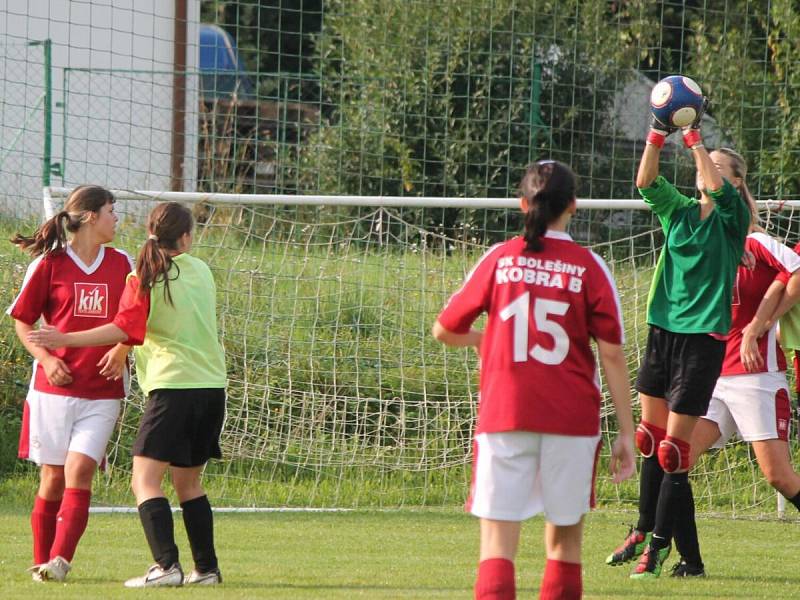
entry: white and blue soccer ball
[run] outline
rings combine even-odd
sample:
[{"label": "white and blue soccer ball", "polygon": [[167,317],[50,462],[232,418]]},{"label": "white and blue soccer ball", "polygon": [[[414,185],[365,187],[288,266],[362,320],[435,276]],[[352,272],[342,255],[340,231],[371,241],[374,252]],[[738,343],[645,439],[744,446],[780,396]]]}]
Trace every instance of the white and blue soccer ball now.
[{"label": "white and blue soccer ball", "polygon": [[665,124],[677,127],[686,127],[694,121],[703,104],[703,95],[700,86],[693,80],[687,77],[679,75],[673,75],[660,80],[653,88],[650,99],[651,110],[658,120]]}]

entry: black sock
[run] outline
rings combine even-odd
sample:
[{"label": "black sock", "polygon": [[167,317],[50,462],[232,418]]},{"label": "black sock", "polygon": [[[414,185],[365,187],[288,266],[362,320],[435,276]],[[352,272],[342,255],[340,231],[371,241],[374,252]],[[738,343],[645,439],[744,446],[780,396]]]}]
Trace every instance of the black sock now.
[{"label": "black sock", "polygon": [[654,455],[648,458],[644,458],[642,462],[640,480],[639,509],[639,519],[636,529],[643,532],[648,532],[653,531],[656,519],[656,509],[657,505],[664,472],[658,461],[657,456]]},{"label": "black sock", "polygon": [[791,503],[799,510],[800,510],[800,491],[798,491],[798,493],[792,497],[791,498],[787,498],[787,500]]},{"label": "black sock", "polygon": [[179,560],[178,549],[174,540],[174,529],[172,513],[167,499],[163,497],[147,499],[138,506],[138,511],[147,541],[154,559],[163,569],[167,569]]},{"label": "black sock", "polygon": [[695,515],[695,507],[691,485],[688,480],[687,473],[686,484],[675,508],[673,525],[674,529],[673,534],[677,550],[683,559],[691,566],[699,567],[703,566],[699,545]]},{"label": "black sock", "polygon": [[183,511],[183,519],[189,540],[196,569],[201,573],[206,573],[218,568],[217,558],[214,547],[213,530],[213,517],[211,507],[206,495],[202,496],[180,504]]},{"label": "black sock", "polygon": [[665,547],[671,543],[675,518],[677,511],[682,509],[685,503],[684,499],[689,491],[688,473],[665,473],[660,490],[656,512],[656,520],[653,535],[661,540],[660,547]]}]

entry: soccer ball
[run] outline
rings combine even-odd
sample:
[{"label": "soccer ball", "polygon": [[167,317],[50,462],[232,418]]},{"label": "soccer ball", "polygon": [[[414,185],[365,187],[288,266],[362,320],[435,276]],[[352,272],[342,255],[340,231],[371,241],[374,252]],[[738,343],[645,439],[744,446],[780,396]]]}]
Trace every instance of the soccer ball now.
[{"label": "soccer ball", "polygon": [[693,79],[679,75],[673,75],[665,78],[658,82],[652,90],[650,100],[652,112],[658,120],[665,124],[677,127],[686,127],[693,122],[702,106],[703,98],[701,88]]}]

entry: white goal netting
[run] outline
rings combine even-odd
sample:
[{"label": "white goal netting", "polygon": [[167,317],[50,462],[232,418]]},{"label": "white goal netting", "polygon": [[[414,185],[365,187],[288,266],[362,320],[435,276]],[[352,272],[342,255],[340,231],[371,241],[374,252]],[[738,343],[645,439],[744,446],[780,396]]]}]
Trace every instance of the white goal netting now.
[{"label": "white goal netting", "polygon": [[[436,506],[462,503],[470,480],[471,442],[477,399],[477,359],[472,351],[447,349],[432,340],[429,328],[441,307],[488,245],[518,232],[522,224],[513,200],[282,197],[148,193],[120,193],[118,211],[123,217],[117,244],[134,253],[144,237],[143,216],[158,198],[191,201],[198,219],[194,252],[210,264],[218,285],[219,326],[228,361],[229,403],[223,438],[224,460],[210,465],[206,480],[223,506]],[[618,284],[626,326],[628,364],[633,378],[646,337],[645,302],[661,241],[660,230],[640,201],[583,201],[570,229],[574,237],[606,257]],[[699,510],[739,514],[775,514],[775,494],[764,481],[746,444],[733,443],[704,457],[693,473]],[[126,483],[130,465],[129,449],[142,409],[142,397],[135,386],[113,441],[109,490]],[[793,239],[794,208],[788,205],[763,205],[762,217],[772,234]],[[636,500],[636,481],[615,487],[602,470],[597,484],[600,503],[618,505]],[[603,427],[606,443],[602,468],[615,427],[610,405],[603,403]],[[55,204],[65,190],[52,190]]]}]

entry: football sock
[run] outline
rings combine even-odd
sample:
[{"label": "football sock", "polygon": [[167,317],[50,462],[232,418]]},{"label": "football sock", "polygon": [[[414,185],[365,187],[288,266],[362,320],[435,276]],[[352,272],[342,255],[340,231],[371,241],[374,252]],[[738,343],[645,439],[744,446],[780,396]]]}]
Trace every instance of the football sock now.
[{"label": "football sock", "polygon": [[688,480],[688,472],[680,473],[665,473],[660,490],[656,514],[656,521],[653,536],[653,545],[658,548],[667,547],[672,541],[674,523],[679,510],[683,509],[686,504],[686,499],[691,493]]},{"label": "football sock", "polygon": [[540,591],[540,600],[580,600],[582,593],[582,587],[581,564],[548,559],[545,568]]},{"label": "football sock", "polygon": [[170,568],[179,558],[178,549],[174,540],[174,527],[173,518],[169,503],[165,497],[155,497],[142,502],[138,507],[138,511],[145,535],[154,560],[164,569]]},{"label": "football sock", "polygon": [[674,535],[677,550],[681,556],[689,565],[698,567],[703,565],[700,552],[695,515],[695,505],[691,485],[688,481],[688,473],[687,475],[686,484],[675,508]]},{"label": "football sock", "polygon": [[514,600],[516,596],[514,565],[511,560],[500,558],[491,558],[480,562],[474,592],[475,600]]},{"label": "football sock", "polygon": [[799,510],[800,510],[800,490],[797,494],[790,498],[786,498]]},{"label": "football sock", "polygon": [[658,502],[659,494],[662,483],[664,472],[658,461],[657,454],[642,460],[640,480],[639,509],[639,519],[636,529],[642,532],[649,532],[654,530],[656,518],[656,509]]},{"label": "football sock", "polygon": [[211,507],[206,495],[182,503],[183,519],[189,540],[196,569],[202,574],[217,569],[218,565],[214,547],[213,524],[213,517]]},{"label": "football sock", "polygon": [[77,488],[66,488],[61,503],[57,518],[55,535],[50,552],[50,559],[60,556],[68,562],[72,561],[79,541],[85,530],[88,522],[91,491]]},{"label": "football sock", "polygon": [[37,495],[35,499],[33,509],[31,513],[31,526],[33,537],[33,556],[34,564],[38,565],[48,562],[52,545],[55,537],[56,529],[57,517],[61,504],[61,500],[53,501],[47,501]]}]

